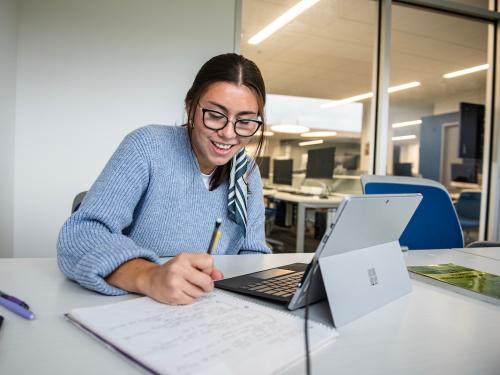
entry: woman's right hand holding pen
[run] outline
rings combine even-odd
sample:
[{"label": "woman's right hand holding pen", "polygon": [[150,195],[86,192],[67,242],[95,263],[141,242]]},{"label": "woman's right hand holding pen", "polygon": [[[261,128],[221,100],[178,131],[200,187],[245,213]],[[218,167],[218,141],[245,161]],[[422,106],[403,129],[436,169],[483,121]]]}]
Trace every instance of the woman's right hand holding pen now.
[{"label": "woman's right hand holding pen", "polygon": [[181,253],[161,266],[140,258],[126,262],[107,277],[107,281],[111,284],[130,291],[146,295],[162,303],[175,304],[190,304],[203,295],[212,291],[214,287],[214,281],[222,279],[224,275],[215,267],[213,257],[204,253]]},{"label": "woman's right hand holding pen", "polygon": [[189,304],[193,302],[204,294],[212,291],[214,287],[213,280],[218,280],[223,278],[222,274],[214,265],[214,260],[210,255],[201,253],[181,253],[163,265],[152,268],[148,278],[145,293],[157,301],[172,304]]}]

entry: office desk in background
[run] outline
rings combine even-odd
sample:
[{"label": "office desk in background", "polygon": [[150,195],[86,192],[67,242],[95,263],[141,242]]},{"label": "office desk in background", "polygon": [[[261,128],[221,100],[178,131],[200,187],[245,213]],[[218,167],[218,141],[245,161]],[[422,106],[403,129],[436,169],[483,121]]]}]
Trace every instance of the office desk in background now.
[{"label": "office desk in background", "polygon": [[317,209],[320,208],[338,208],[343,198],[340,196],[331,196],[327,198],[321,198],[318,196],[307,196],[274,190],[264,189],[264,197],[271,197],[274,199],[284,201],[288,203],[297,204],[296,242],[296,252],[300,253],[304,252],[305,224],[305,213],[307,208]]},{"label": "office desk in background", "polygon": [[[500,371],[500,332],[500,307],[456,294],[448,290],[412,280],[412,293],[340,329],[338,339],[312,356],[313,375],[328,374],[358,375],[417,374],[421,375],[464,374],[498,375]],[[37,320],[29,321],[2,310],[6,320],[0,332],[0,374],[120,374],[138,374],[143,373],[124,359],[78,329],[63,318],[63,314],[75,308],[117,302],[134,296],[107,297],[87,290],[68,280],[58,270],[55,259],[0,259],[0,284],[2,289],[27,301],[37,315]],[[500,275],[500,261],[455,250],[415,251],[405,254],[407,265],[421,265],[452,262]],[[228,277],[298,261],[307,262],[313,254],[279,254],[275,255],[216,256],[216,263]],[[328,305],[324,302],[311,306],[312,319],[328,322],[329,316]],[[304,364],[300,363],[288,369],[286,374],[304,374]],[[283,310],[281,305],[268,304]],[[301,315],[304,311],[300,310],[294,313]]]}]

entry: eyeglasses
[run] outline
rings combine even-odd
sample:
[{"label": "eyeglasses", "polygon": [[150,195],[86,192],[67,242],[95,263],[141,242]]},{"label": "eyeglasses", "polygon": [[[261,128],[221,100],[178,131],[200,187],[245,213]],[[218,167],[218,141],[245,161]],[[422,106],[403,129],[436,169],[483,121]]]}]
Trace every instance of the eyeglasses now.
[{"label": "eyeglasses", "polygon": [[234,125],[234,130],[237,135],[243,137],[250,137],[254,135],[258,130],[263,123],[263,121],[256,119],[239,119],[235,121],[230,121],[226,115],[218,111],[210,109],[204,108],[200,106],[203,114],[203,123],[206,128],[213,130],[220,130],[224,128],[230,122]]}]

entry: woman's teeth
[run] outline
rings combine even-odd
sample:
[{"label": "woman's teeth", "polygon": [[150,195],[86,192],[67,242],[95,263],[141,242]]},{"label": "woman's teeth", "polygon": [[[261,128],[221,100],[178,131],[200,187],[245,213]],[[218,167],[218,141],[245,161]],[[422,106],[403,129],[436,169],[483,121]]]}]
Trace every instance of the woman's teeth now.
[{"label": "woman's teeth", "polygon": [[221,149],[226,150],[232,147],[233,146],[229,144],[225,144],[214,142],[212,142],[215,146]]}]

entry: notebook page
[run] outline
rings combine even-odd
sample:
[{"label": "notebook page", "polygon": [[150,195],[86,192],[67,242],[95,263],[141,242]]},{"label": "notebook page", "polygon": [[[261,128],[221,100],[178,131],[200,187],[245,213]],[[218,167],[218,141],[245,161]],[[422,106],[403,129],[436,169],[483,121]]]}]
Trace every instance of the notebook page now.
[{"label": "notebook page", "polygon": [[[297,360],[304,358],[305,350],[303,331],[303,319],[282,311],[241,299],[223,291],[215,290],[214,292],[201,298],[193,304],[182,306],[171,306],[158,303],[147,297],[143,297],[114,304],[73,310],[68,317],[104,339],[154,372],[165,374],[185,375],[190,374],[266,374],[273,373]],[[335,329],[316,322],[309,322],[311,350],[317,349],[338,335]]]}]

